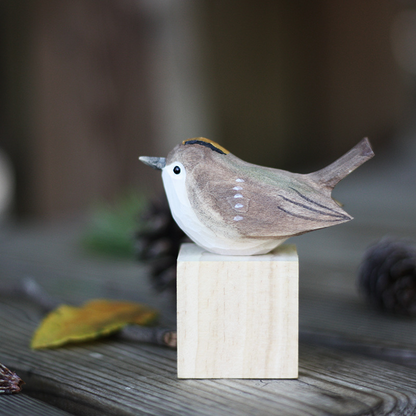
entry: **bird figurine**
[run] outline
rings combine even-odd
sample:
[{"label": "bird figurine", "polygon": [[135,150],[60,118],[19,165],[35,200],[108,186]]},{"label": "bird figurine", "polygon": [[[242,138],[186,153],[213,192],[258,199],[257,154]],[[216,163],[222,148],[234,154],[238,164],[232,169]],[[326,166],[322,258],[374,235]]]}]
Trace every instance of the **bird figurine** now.
[{"label": "bird figurine", "polygon": [[174,148],[166,157],[139,157],[140,161],[154,168],[162,171],[162,179],[172,215],[179,226],[195,243],[210,252],[225,255],[254,255],[268,253],[288,238],[311,231],[343,223],[352,219],[331,197],[331,192],[337,183],[362,164],[375,155],[367,138],[362,140],[342,157],[322,170],[307,174],[297,174],[282,170],[260,166],[243,161],[215,142],[205,138],[199,137],[186,140]]}]

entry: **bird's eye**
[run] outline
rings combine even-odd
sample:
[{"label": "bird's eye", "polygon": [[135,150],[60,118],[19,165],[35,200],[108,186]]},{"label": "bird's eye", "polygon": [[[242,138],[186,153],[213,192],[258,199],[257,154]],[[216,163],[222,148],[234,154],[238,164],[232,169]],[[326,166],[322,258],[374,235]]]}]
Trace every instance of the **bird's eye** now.
[{"label": "bird's eye", "polygon": [[179,174],[181,171],[180,167],[179,166],[175,166],[173,170],[173,171],[175,174]]}]

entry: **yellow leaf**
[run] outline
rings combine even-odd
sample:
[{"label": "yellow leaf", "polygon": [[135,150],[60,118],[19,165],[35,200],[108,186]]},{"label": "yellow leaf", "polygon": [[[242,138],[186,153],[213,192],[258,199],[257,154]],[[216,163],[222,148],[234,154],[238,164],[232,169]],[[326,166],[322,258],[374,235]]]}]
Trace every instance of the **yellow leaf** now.
[{"label": "yellow leaf", "polygon": [[121,329],[128,324],[148,325],[153,324],[157,317],[157,312],[153,309],[137,303],[103,300],[92,300],[81,307],[75,307],[63,305],[53,311],[43,320],[33,336],[30,346],[34,349],[57,347],[70,342],[81,342],[101,337],[112,333]]}]

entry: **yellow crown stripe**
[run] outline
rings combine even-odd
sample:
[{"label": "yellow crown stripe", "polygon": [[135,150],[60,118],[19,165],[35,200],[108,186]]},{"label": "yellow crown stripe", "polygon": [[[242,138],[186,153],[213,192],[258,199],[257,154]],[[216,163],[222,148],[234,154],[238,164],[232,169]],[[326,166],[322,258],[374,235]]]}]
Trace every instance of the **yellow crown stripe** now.
[{"label": "yellow crown stripe", "polygon": [[194,142],[192,141],[208,143],[214,147],[215,148],[219,150],[223,153],[226,154],[230,153],[229,151],[217,143],[209,139],[202,137],[197,137],[189,139],[183,141],[182,144],[186,144],[189,142]]}]

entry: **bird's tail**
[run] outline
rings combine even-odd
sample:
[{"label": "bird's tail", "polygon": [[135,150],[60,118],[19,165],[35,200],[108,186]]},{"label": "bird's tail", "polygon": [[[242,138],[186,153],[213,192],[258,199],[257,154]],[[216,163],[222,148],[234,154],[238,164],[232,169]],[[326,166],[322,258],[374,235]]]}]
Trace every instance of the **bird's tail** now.
[{"label": "bird's tail", "polygon": [[369,142],[368,138],[364,138],[359,143],[343,156],[328,166],[320,170],[310,174],[311,179],[325,187],[326,187],[332,190],[338,182],[365,162],[373,157],[374,153]]}]

